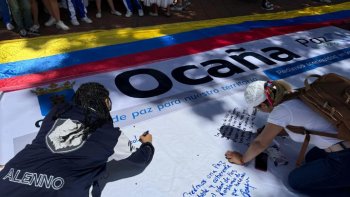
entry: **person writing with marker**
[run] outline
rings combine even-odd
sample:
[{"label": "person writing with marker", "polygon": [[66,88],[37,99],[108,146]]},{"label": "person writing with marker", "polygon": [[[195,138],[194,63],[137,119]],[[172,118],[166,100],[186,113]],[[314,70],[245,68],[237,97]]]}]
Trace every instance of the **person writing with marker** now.
[{"label": "person writing with marker", "polygon": [[[255,81],[248,85],[245,91],[244,96],[249,108],[250,113],[255,108],[263,112],[269,113],[267,123],[261,132],[251,144],[244,154],[234,151],[227,151],[225,155],[229,162],[236,164],[242,165],[252,160],[269,147],[275,137],[285,130],[293,141],[300,142],[304,141],[305,135],[294,133],[287,128],[287,125],[301,126],[308,130],[312,130],[329,133],[337,133],[337,128],[330,122],[313,110],[299,99],[292,99],[282,102],[291,90],[290,85],[282,81]],[[350,192],[350,142],[334,138],[310,134],[310,144],[315,145],[306,155],[304,164],[292,171],[289,175],[289,184],[293,189],[312,196],[349,196]]]},{"label": "person writing with marker", "polygon": [[[114,128],[110,112],[112,106],[108,90],[100,84],[96,83],[85,83],[80,86],[76,92],[73,99],[73,103],[69,103],[61,104],[53,108],[50,112],[44,119],[36,138],[5,165],[4,169],[0,171],[0,190],[2,196],[29,197],[37,196],[54,197],[75,197],[100,196],[101,192],[98,181],[105,172],[107,161],[115,159],[125,159],[136,164],[146,166],[151,162],[154,152],[154,148],[152,144],[152,135],[147,133],[140,136],[140,140],[142,144],[140,148],[131,153],[132,148],[130,142],[123,134],[119,128]],[[122,156],[117,155],[124,150],[129,150],[130,154]]]}]

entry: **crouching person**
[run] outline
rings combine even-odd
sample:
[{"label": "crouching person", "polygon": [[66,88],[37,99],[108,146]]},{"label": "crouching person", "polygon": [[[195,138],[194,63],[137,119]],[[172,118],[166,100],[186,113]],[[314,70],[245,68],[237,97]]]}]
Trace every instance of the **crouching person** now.
[{"label": "crouching person", "polygon": [[[254,107],[264,112],[269,113],[267,123],[262,131],[250,145],[244,154],[234,151],[227,151],[225,155],[229,162],[241,165],[251,161],[268,147],[276,136],[284,130],[287,132],[291,139],[297,142],[304,142],[305,135],[295,133],[290,131],[286,125],[301,126],[308,130],[319,131],[332,134],[337,133],[337,128],[330,122],[314,111],[299,99],[292,99],[281,102],[291,90],[290,86],[286,83],[281,81],[255,81],[247,86],[245,93],[245,99],[250,108],[251,113]],[[293,170],[289,175],[289,183],[292,188],[300,192],[313,196],[349,196],[350,180],[350,142],[334,138],[310,134],[310,144],[315,146],[306,154],[305,161],[301,166]]]},{"label": "crouching person", "polygon": [[[64,104],[54,107],[44,119],[40,129],[35,139],[6,164],[4,168],[0,173],[0,187],[1,195],[6,196],[19,196],[24,197],[43,196],[47,197],[54,196],[60,196],[88,197],[91,191],[99,191],[98,181],[106,169],[106,164],[110,156],[114,154],[114,149],[120,142],[123,137],[122,133],[119,128],[114,128],[112,119],[109,112],[112,105],[108,91],[101,85],[97,83],[87,83],[80,86],[76,92],[72,104]],[[142,163],[150,161],[153,155],[154,149],[151,143],[152,139],[152,135],[148,134],[141,137],[142,145],[135,153],[139,155],[137,162]]]}]

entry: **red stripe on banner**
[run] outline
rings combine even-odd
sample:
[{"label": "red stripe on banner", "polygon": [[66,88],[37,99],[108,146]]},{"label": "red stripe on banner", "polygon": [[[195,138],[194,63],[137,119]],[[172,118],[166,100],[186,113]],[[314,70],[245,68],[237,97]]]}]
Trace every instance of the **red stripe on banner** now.
[{"label": "red stripe on banner", "polygon": [[0,91],[11,91],[33,87],[45,84],[89,75],[118,70],[139,65],[167,59],[174,58],[186,55],[190,55],[234,44],[237,44],[269,37],[281,35],[299,31],[307,30],[332,25],[338,25],[350,20],[350,19],[341,19],[320,23],[316,23],[279,27],[255,29],[249,31],[222,35],[211,38],[184,43],[171,46],[159,49],[113,58],[85,64],[76,65],[40,73],[32,74],[10,78],[0,80]]}]

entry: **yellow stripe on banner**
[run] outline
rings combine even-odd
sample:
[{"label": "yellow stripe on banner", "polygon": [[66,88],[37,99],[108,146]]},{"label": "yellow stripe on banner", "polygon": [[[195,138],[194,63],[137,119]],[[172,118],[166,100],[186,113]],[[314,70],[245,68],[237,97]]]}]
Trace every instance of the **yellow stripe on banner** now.
[{"label": "yellow stripe on banner", "polygon": [[172,34],[190,31],[199,29],[231,24],[238,24],[246,21],[267,20],[272,20],[292,18],[296,17],[323,14],[350,9],[350,2],[343,3],[329,6],[312,7],[304,9],[298,10],[264,14],[259,14],[244,16],[207,20],[192,22],[187,22],[171,24],[159,25],[149,27],[129,28],[117,29],[113,30],[93,31],[81,33],[75,33],[42,37],[4,41],[0,41],[0,63],[4,63],[43,57],[80,50],[98,47],[118,44],[154,38]]}]

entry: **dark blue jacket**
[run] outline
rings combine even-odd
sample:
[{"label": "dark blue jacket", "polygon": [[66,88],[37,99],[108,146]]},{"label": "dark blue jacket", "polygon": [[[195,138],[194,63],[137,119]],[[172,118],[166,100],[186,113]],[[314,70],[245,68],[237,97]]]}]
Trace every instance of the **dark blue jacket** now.
[{"label": "dark blue jacket", "polygon": [[[52,110],[45,118],[37,136],[30,145],[28,145],[6,164],[4,169],[0,173],[0,190],[1,196],[30,197],[38,196],[43,197],[88,197],[90,186],[95,185],[100,175],[105,171],[107,159],[113,154],[113,149],[117,142],[121,132],[118,128],[114,128],[112,121],[107,122],[103,124],[93,132],[85,139],[82,134],[84,127],[83,123],[85,119],[84,111],[78,107],[73,107],[57,119],[54,117],[57,111],[62,110],[62,106]],[[152,151],[141,147],[137,152],[130,157],[133,161],[141,163],[148,163],[153,155],[153,145],[147,145],[152,147]],[[67,136],[68,131],[77,131],[63,143],[62,136]]]}]

